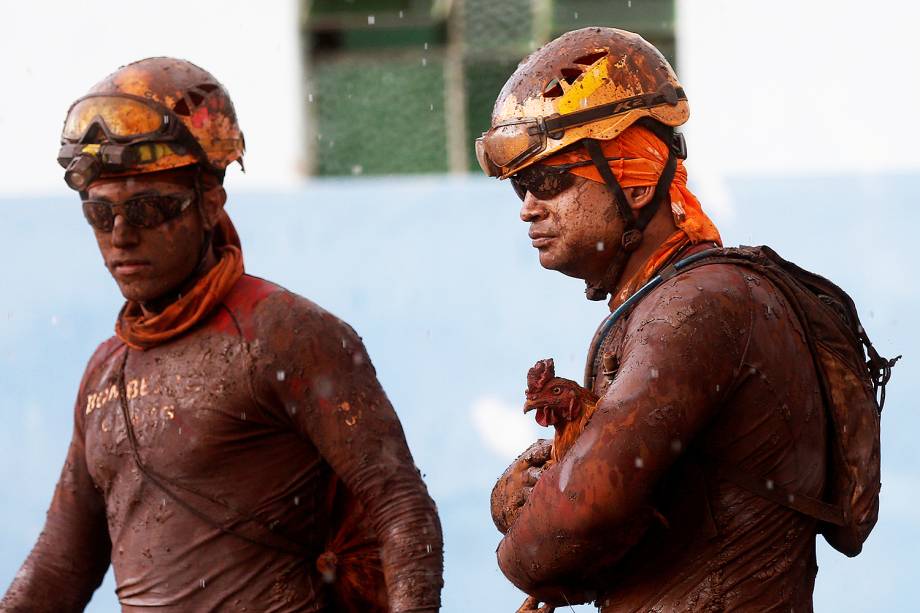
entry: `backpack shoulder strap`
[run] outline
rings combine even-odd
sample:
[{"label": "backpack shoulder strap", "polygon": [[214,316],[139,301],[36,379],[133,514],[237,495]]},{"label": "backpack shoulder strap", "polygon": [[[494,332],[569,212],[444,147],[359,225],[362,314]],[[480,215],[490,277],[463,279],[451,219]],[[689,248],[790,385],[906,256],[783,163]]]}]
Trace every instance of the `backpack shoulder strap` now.
[{"label": "backpack shoulder strap", "polygon": [[735,466],[704,456],[703,463],[713,470],[716,474],[733,484],[747,491],[777,504],[821,521],[839,526],[846,526],[847,520],[844,509],[826,502],[814,497],[792,491],[779,485],[770,479],[763,480]]}]

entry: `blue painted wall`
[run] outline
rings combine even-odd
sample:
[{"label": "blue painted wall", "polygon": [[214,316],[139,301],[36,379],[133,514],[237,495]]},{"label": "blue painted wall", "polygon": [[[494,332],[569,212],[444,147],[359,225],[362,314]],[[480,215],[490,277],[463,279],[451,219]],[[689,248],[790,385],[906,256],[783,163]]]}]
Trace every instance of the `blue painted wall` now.
[{"label": "blue painted wall", "polygon": [[[541,269],[517,214],[519,204],[509,186],[482,179],[432,177],[313,182],[298,192],[246,194],[232,197],[229,209],[242,237],[247,269],[309,297],[351,323],[364,338],[380,378],[402,418],[411,447],[442,513],[446,539],[445,612],[514,611],[522,597],[502,577],[493,560],[498,537],[488,514],[488,491],[509,460],[485,447],[473,423],[470,408],[477,398],[490,394],[515,407],[521,402],[525,371],[536,359],[554,356],[560,373],[579,379],[586,346],[605,306],[584,300],[581,283]],[[831,278],[850,291],[879,350],[907,355],[895,372],[883,421],[883,483],[881,519],[861,556],[850,561],[821,544],[815,606],[820,611],[913,611],[918,595],[914,554],[920,538],[920,468],[915,451],[920,420],[913,401],[918,395],[918,331],[915,319],[920,299],[913,271],[920,175],[734,179],[729,183],[732,211],[715,217],[727,244],[770,244],[786,257]],[[121,299],[106,271],[75,199],[0,200],[0,260],[6,263],[0,286],[0,550],[0,590],[9,583],[39,532],[70,436],[73,398],[85,362],[98,342],[110,334]],[[98,612],[118,610],[110,577],[87,610]]]}]

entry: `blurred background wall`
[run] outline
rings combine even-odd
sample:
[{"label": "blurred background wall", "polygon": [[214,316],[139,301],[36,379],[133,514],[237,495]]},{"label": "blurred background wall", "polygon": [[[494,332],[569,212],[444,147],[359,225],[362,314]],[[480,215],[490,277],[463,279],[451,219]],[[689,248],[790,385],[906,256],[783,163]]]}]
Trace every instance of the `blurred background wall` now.
[{"label": "blurred background wall", "polygon": [[[472,139],[486,127],[494,96],[521,57],[562,31],[593,24],[638,30],[673,60],[691,101],[689,183],[719,226],[727,244],[770,244],[790,259],[832,278],[851,292],[880,351],[906,355],[895,371],[883,420],[882,518],[860,557],[848,561],[819,542],[818,611],[914,611],[918,597],[914,552],[920,540],[920,467],[916,458],[918,380],[916,315],[920,302],[912,267],[920,173],[920,128],[912,119],[920,91],[910,63],[920,52],[914,30],[920,6],[909,1],[874,5],[848,0],[777,4],[753,0],[365,0],[161,2],[113,7],[101,0],[72,3],[41,1],[3,5],[0,29],[0,261],[5,262],[0,297],[0,590],[11,580],[40,530],[70,435],[73,397],[86,360],[98,342],[110,335],[121,298],[102,265],[74,194],[64,186],[55,158],[65,110],[93,83],[127,61],[153,55],[183,56],[210,70],[230,89],[247,139],[246,173],[229,171],[230,211],[242,236],[247,269],[309,297],[351,323],[362,334],[443,517],[446,540],[445,612],[513,612],[522,596],[503,579],[493,560],[498,537],[488,515],[488,494],[497,475],[541,431],[520,413],[525,370],[540,358],[554,356],[560,373],[576,376],[603,306],[583,300],[581,283],[540,269],[517,214],[519,203],[507,184],[480,177],[472,156]],[[89,606],[93,612],[117,611],[111,575]]]},{"label": "blurred background wall", "polygon": [[489,116],[498,92],[519,61],[533,49],[564,32],[594,24],[611,24],[640,33],[675,61],[675,9],[673,0],[511,0],[496,2],[492,0],[301,0],[301,30],[309,135],[306,144],[309,172],[318,175],[380,174],[434,172],[464,172],[478,168],[472,143],[489,125]]}]

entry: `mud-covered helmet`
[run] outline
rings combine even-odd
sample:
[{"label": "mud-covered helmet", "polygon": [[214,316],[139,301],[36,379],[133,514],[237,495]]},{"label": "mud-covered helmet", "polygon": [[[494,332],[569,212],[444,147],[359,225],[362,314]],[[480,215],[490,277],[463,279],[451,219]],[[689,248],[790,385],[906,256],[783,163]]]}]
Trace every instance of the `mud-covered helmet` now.
[{"label": "mud-covered helmet", "polygon": [[501,90],[493,109],[490,129],[476,141],[477,159],[487,176],[505,178],[583,139],[611,140],[640,119],[647,117],[672,128],[684,124],[689,116],[689,106],[683,89],[670,65],[657,49],[637,34],[613,28],[592,27],[569,32],[552,41],[525,58]]},{"label": "mud-covered helmet", "polygon": [[232,102],[227,91],[213,75],[188,61],[164,56],[137,61],[122,67],[92,87],[87,94],[73,103],[65,119],[58,161],[65,169],[65,180],[72,189],[83,190],[96,178],[139,174],[199,164],[205,169],[221,175],[233,161],[241,163],[245,145]]}]

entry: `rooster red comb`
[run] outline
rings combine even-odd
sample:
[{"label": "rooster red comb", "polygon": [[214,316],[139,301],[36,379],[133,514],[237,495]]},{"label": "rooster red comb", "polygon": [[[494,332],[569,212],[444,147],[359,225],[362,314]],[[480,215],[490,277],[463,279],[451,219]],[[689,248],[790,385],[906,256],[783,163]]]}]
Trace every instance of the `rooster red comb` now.
[{"label": "rooster red comb", "polygon": [[548,381],[555,377],[554,362],[552,358],[540,360],[528,371],[527,380],[528,387],[527,392],[534,393],[542,390]]}]

